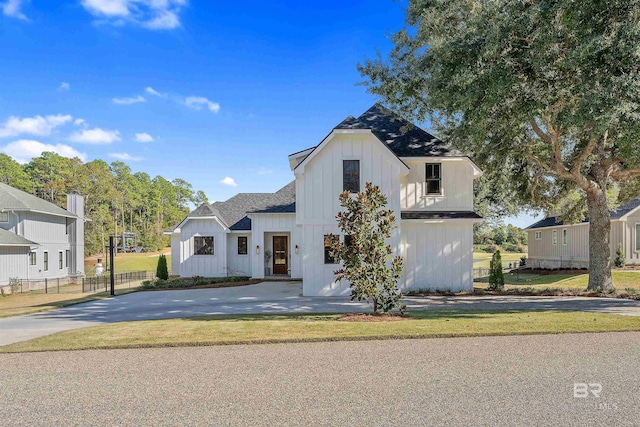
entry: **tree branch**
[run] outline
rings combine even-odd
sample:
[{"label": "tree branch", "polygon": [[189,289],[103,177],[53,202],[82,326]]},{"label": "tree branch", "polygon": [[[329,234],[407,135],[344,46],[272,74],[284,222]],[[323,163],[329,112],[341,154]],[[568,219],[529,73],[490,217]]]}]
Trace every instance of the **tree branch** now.
[{"label": "tree branch", "polygon": [[640,168],[635,168],[637,169],[622,170],[624,171],[619,170],[615,170],[611,172],[610,176],[614,179],[620,181],[629,180],[631,179],[640,177]]},{"label": "tree branch", "polygon": [[535,120],[530,120],[529,122],[533,130],[539,138],[548,143],[548,144],[552,144],[551,137],[542,131],[542,130],[538,125]]},{"label": "tree branch", "polygon": [[602,141],[602,144],[605,144],[608,136],[608,129],[599,140],[592,137],[592,130],[590,133],[589,141],[587,145],[582,152],[575,161],[573,166],[570,173],[575,174],[579,173],[581,166],[592,153],[599,141]]}]

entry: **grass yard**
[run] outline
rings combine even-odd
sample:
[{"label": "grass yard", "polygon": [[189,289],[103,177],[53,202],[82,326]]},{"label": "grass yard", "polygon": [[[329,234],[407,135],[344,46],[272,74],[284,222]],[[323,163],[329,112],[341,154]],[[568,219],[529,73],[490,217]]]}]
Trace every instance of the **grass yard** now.
[{"label": "grass yard", "polygon": [[[492,254],[483,252],[473,252],[473,268],[489,268]],[[527,253],[513,253],[501,252],[502,261],[504,266],[508,266],[509,262],[513,263],[515,261],[520,262],[520,259],[523,255],[527,257]]]},{"label": "grass yard", "polygon": [[[135,271],[155,271],[157,266],[158,258],[161,252],[155,252],[153,253],[118,253],[114,260],[116,272]],[[96,257],[92,257],[85,260],[85,273],[90,276],[94,274],[95,270]],[[167,259],[168,266],[171,266],[171,254],[165,254]],[[104,267],[106,259],[102,258]]]},{"label": "grass yard", "polygon": [[125,322],[74,330],[0,347],[0,352],[15,352],[96,349],[266,343],[421,338],[560,333],[640,331],[640,317],[595,313],[560,311],[444,311],[409,311],[407,319],[377,322],[339,321],[340,314],[322,315],[256,315],[212,316],[191,318]]},{"label": "grass yard", "polygon": [[[25,293],[0,297],[0,318],[12,317],[46,311],[95,300],[109,298],[109,293],[98,293],[92,294],[78,293],[45,294],[43,293]],[[116,289],[116,295],[120,295],[136,291],[136,289]]]},{"label": "grass yard", "polygon": [[[505,273],[505,289],[529,287],[538,288],[554,288],[586,290],[588,282],[588,274],[569,275],[553,274],[548,275],[516,274]],[[612,273],[614,287],[619,290],[624,290],[625,288],[640,289],[640,272],[626,271],[619,271],[613,270]],[[486,288],[488,285],[488,279],[476,283],[476,287]]]}]

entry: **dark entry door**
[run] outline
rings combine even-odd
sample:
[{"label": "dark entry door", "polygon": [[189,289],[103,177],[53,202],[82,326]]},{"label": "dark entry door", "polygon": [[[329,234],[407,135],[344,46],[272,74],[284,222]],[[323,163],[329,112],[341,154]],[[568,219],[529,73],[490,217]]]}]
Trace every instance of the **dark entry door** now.
[{"label": "dark entry door", "polygon": [[288,240],[287,236],[273,236],[273,270],[274,274],[288,274]]}]

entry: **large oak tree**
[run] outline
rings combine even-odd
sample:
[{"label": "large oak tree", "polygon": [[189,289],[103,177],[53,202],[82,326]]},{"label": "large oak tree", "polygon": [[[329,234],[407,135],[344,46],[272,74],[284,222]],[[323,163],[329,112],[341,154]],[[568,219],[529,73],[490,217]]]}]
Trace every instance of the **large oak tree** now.
[{"label": "large oak tree", "polygon": [[454,145],[472,155],[491,174],[504,175],[505,171],[512,175],[512,186],[522,207],[565,212],[564,219],[571,221],[584,214],[589,218],[590,289],[612,288],[609,241],[610,229],[610,209],[638,195],[640,171],[639,105],[640,97],[640,0],[486,0],[410,0],[406,15],[406,28],[392,36],[394,47],[387,58],[368,59],[358,66],[371,92],[381,97],[391,107],[407,117],[422,121],[429,119]]}]

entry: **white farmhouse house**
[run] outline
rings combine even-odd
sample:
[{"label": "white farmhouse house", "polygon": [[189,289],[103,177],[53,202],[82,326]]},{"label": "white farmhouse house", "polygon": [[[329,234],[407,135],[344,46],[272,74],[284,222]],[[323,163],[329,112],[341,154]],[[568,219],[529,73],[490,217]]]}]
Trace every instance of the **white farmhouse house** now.
[{"label": "white farmhouse house", "polygon": [[11,277],[26,280],[42,280],[84,275],[84,200],[82,196],[73,194],[67,196],[67,210],[42,199],[0,182],[0,286],[7,285]]},{"label": "white farmhouse house", "polygon": [[340,210],[338,195],[345,190],[353,192],[363,191],[366,181],[377,185],[388,198],[388,207],[394,211],[397,227],[389,241],[395,254],[405,259],[404,274],[398,285],[402,291],[423,288],[448,288],[452,290],[473,290],[472,262],[473,224],[482,218],[473,211],[473,181],[483,173],[468,157],[450,148],[443,142],[377,103],[358,118],[350,116],[338,125],[317,145],[290,155],[289,161],[295,180],[275,193],[241,193],[226,201],[200,206],[173,229],[167,231],[171,236],[172,272],[183,277],[245,275],[255,278],[282,276],[303,279],[303,295],[349,295],[348,283],[335,283],[336,266],[327,246],[329,234],[340,234],[335,216]]}]

